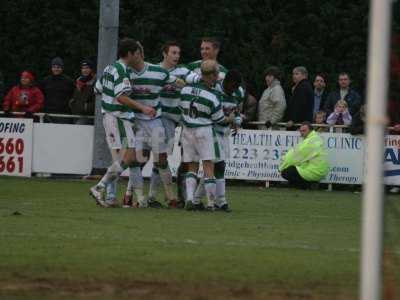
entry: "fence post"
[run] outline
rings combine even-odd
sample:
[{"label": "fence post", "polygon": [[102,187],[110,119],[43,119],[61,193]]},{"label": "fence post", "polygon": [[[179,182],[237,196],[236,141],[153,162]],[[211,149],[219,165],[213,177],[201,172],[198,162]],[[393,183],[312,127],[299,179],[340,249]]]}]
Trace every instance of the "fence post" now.
[{"label": "fence post", "polygon": [[[101,0],[100,3],[99,29],[98,44],[98,52],[97,71],[98,77],[102,76],[102,72],[107,65],[113,63],[117,57],[119,18],[119,0]],[[111,155],[105,140],[105,136],[102,122],[101,105],[101,101],[100,96],[96,96],[95,118],[94,123],[95,128],[94,130],[93,165],[93,170],[105,169],[111,163]]]}]

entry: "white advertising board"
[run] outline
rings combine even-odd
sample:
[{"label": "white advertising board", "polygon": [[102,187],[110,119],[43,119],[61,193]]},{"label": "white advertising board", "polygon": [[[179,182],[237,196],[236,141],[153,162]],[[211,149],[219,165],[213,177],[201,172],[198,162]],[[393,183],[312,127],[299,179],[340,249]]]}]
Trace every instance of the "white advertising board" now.
[{"label": "white advertising board", "polygon": [[[280,175],[278,168],[282,158],[288,150],[298,144],[302,140],[298,131],[272,131],[250,130],[240,130],[236,135],[230,137],[230,157],[226,162],[226,166],[225,177],[229,179],[255,180],[270,181],[285,181]],[[322,133],[321,136],[324,141],[330,164],[330,172],[323,181],[328,183],[351,184],[361,184],[363,176],[364,144],[362,137],[348,134]],[[176,139],[175,144],[174,155],[168,160],[174,175],[180,162],[180,149]],[[151,162],[149,162],[143,170],[143,175],[147,177],[151,175]]]},{"label": "white advertising board", "polygon": [[0,175],[11,176],[18,176],[29,177],[31,176],[32,154],[32,129],[33,119],[11,118],[0,118]]},{"label": "white advertising board", "polygon": [[[234,179],[255,180],[280,181],[284,180],[279,173],[279,165],[282,158],[288,150],[292,148],[302,140],[298,131],[271,131],[249,130],[241,130],[237,135],[231,138],[231,157],[227,162],[226,177]],[[348,184],[361,184],[363,172],[364,143],[360,136],[354,136],[347,134],[322,133],[321,136],[325,143],[330,165],[330,171],[323,182]]]},{"label": "white advertising board", "polygon": [[90,174],[92,169],[94,127],[89,125],[49,124],[51,123],[34,123],[33,154],[33,159],[32,172],[38,172],[60,174]]},{"label": "white advertising board", "polygon": [[384,164],[384,180],[385,184],[392,185],[396,185],[400,186],[400,135],[387,135],[385,138]]}]

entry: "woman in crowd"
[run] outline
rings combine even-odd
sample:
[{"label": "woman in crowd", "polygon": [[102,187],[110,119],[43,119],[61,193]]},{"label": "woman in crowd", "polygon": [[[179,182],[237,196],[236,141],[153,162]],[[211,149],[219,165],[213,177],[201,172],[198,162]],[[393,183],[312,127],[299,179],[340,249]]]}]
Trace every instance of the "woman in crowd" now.
[{"label": "woman in crowd", "polygon": [[3,109],[6,114],[12,112],[22,112],[26,113],[23,116],[27,118],[31,118],[33,113],[39,112],[43,107],[44,102],[44,98],[43,94],[39,88],[34,85],[34,76],[31,72],[27,71],[22,71],[20,79],[20,84],[13,87],[8,93],[5,97],[3,103]]},{"label": "woman in crowd", "polygon": [[265,129],[280,121],[283,117],[285,112],[286,106],[286,102],[285,95],[280,83],[280,78],[281,74],[280,70],[276,67],[272,66],[267,69],[265,73],[265,81],[267,85],[267,89],[265,89],[259,101],[258,106],[258,121],[265,122],[265,125],[261,125],[259,129]]}]

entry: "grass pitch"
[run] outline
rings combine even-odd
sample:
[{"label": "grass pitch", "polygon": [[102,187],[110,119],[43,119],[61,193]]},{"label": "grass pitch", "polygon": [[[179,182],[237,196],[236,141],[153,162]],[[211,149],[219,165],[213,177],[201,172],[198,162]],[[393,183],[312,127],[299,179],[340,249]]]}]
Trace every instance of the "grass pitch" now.
[{"label": "grass pitch", "polygon": [[[63,180],[0,178],[0,299],[240,299],[357,299],[358,289],[361,195],[348,192],[304,191],[282,188],[263,189],[253,186],[232,186],[227,189],[233,213],[216,212],[212,213],[162,209],[104,209],[96,207],[88,195],[88,189],[94,182]],[[397,262],[400,251],[400,237],[398,233],[400,202],[396,196],[388,200],[386,222],[386,269],[389,292],[393,294],[397,286],[400,266]]]}]

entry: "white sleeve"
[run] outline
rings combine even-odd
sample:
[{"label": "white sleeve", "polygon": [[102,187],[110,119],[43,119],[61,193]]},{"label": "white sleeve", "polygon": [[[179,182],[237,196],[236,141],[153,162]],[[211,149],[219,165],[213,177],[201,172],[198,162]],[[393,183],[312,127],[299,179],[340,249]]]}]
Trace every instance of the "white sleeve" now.
[{"label": "white sleeve", "polygon": [[102,94],[103,90],[103,87],[101,82],[102,78],[103,77],[99,78],[96,82],[94,89],[94,92],[97,94]]},{"label": "white sleeve", "polygon": [[201,78],[201,75],[198,74],[192,71],[191,71],[186,75],[185,80],[188,84],[191,84],[200,82]]}]

